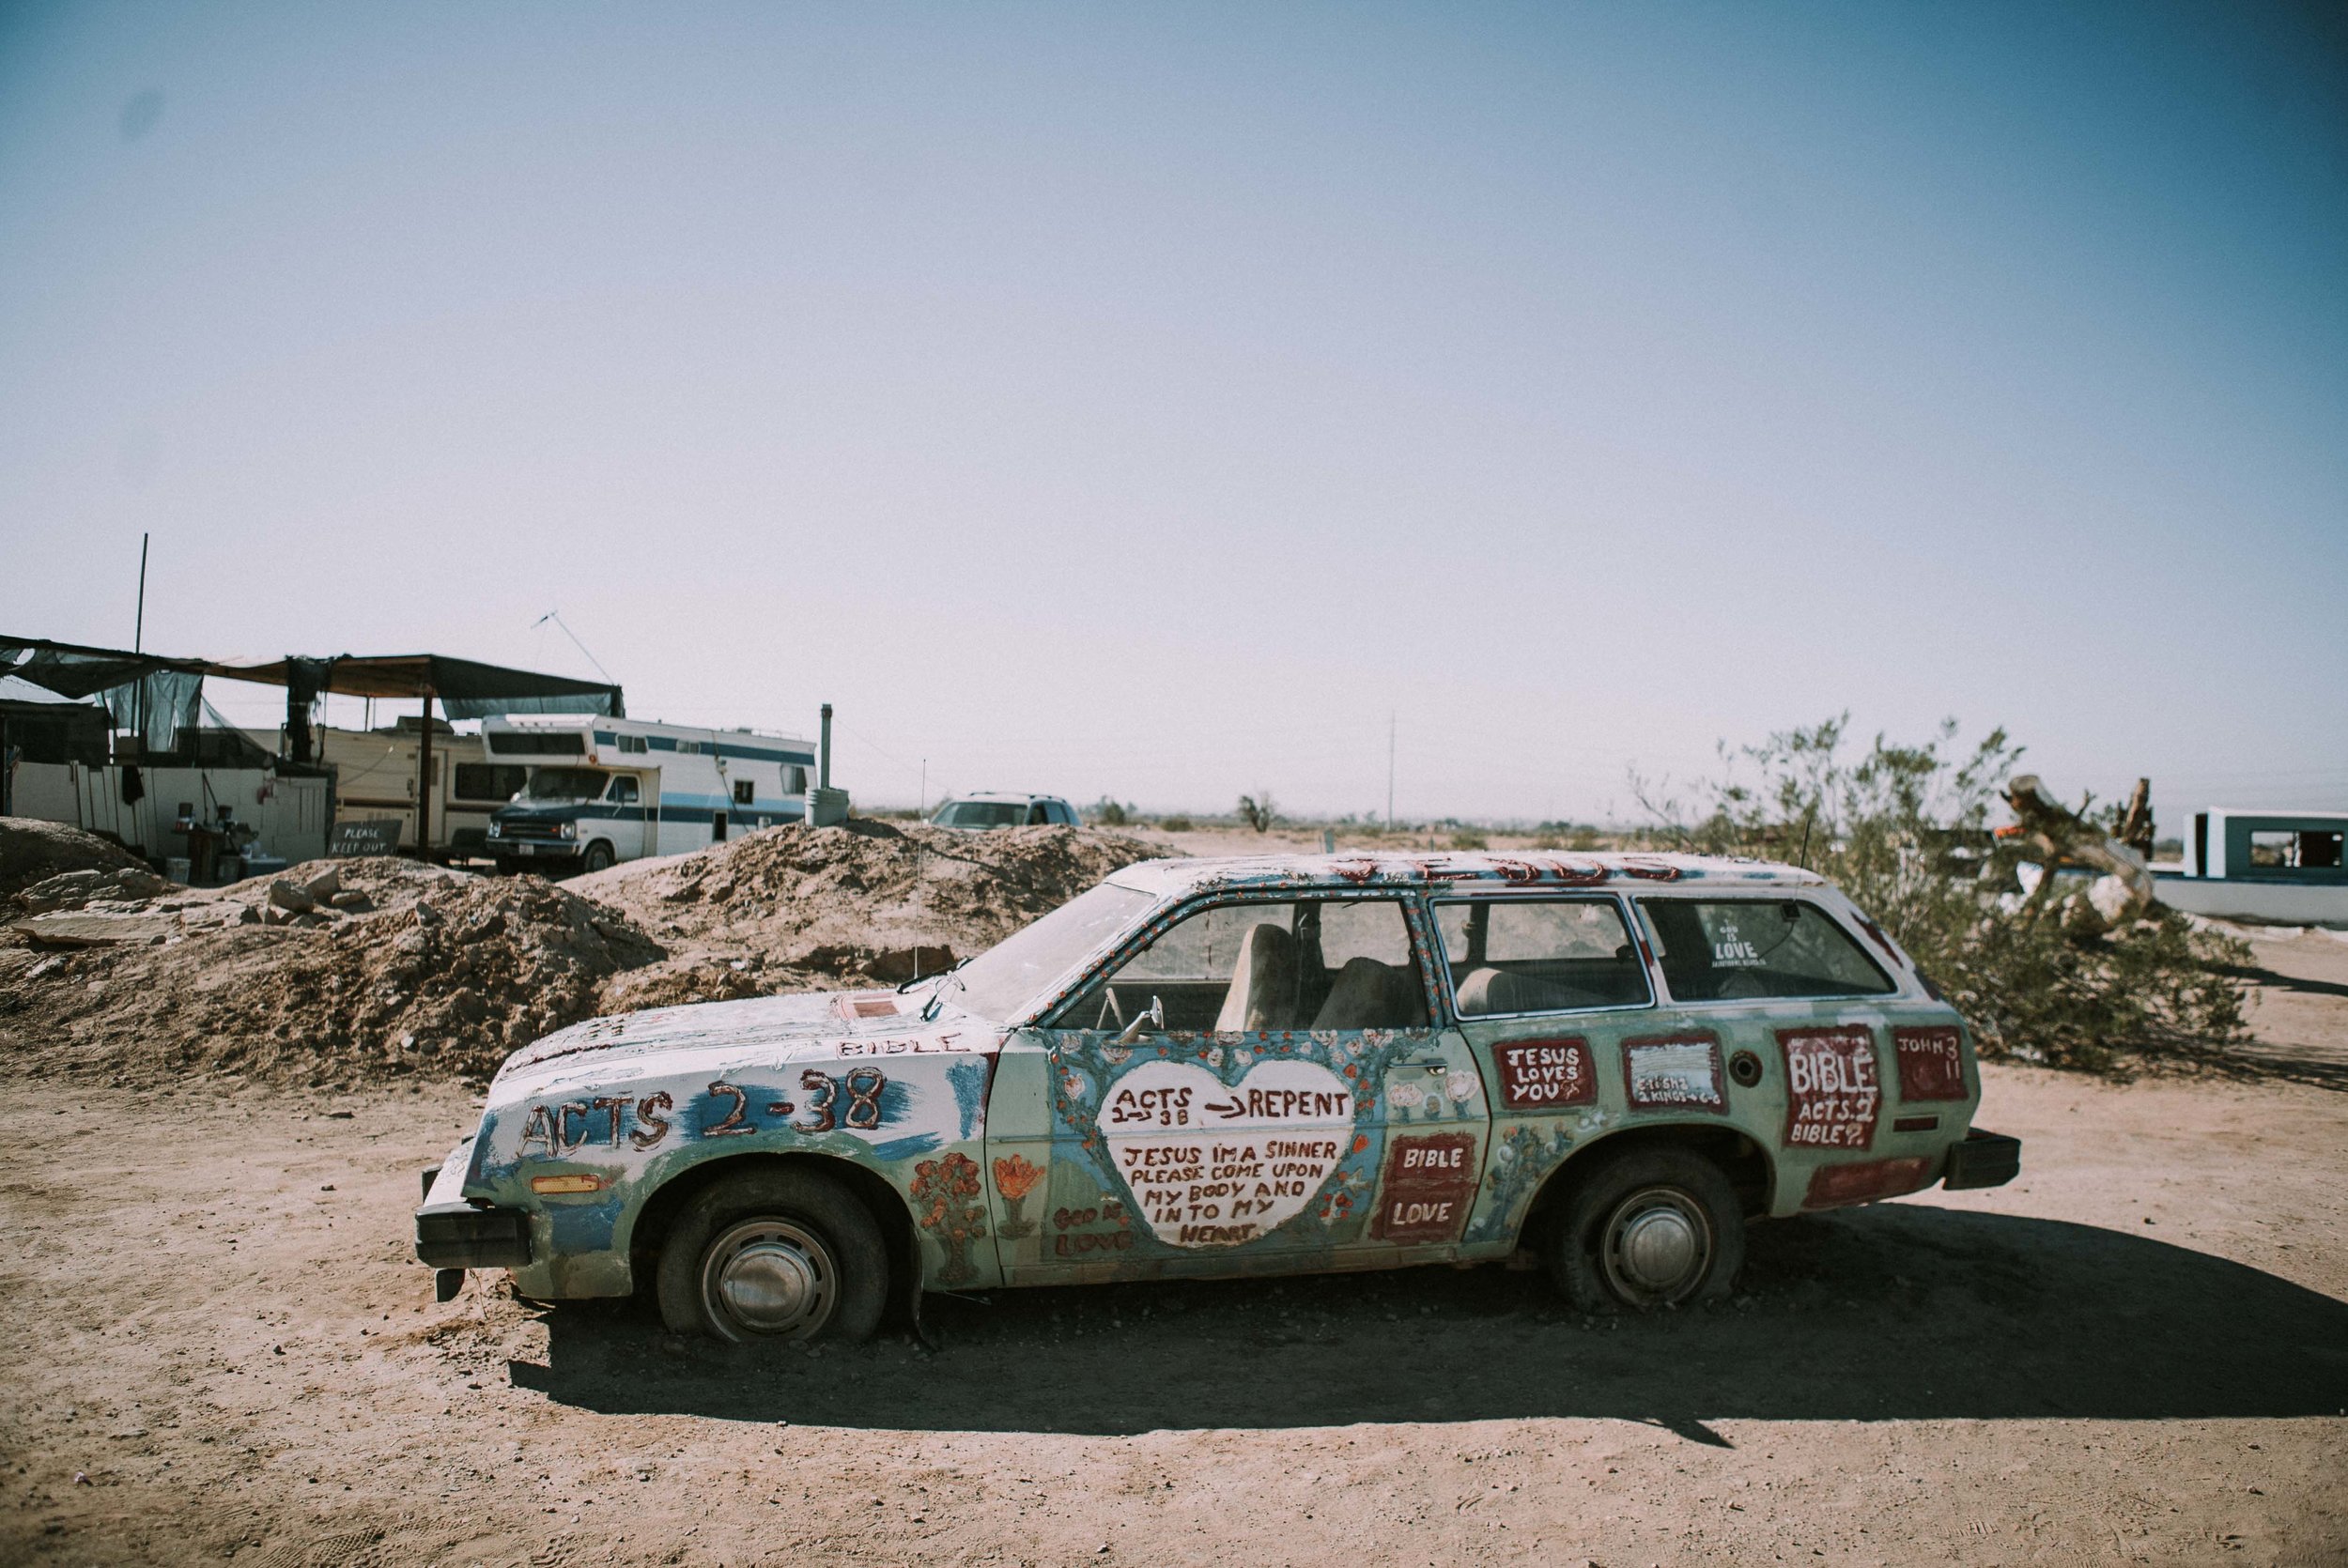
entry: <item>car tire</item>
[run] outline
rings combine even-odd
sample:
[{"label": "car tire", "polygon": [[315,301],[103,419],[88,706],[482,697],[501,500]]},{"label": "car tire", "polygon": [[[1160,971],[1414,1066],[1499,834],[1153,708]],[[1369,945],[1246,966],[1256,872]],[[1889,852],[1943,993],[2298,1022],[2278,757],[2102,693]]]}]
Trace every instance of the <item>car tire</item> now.
[{"label": "car tire", "polygon": [[673,1331],[742,1344],[797,1339],[862,1342],[877,1328],[888,1296],[888,1268],[882,1230],[863,1203],[841,1184],[816,1172],[772,1169],[723,1178],[687,1203],[662,1247],[657,1276],[658,1304],[664,1322]]},{"label": "car tire", "polygon": [[583,873],[590,874],[610,869],[614,863],[614,854],[610,845],[599,840],[588,845],[581,857],[581,869]]},{"label": "car tire", "polygon": [[1742,1208],[1733,1185],[1716,1163],[1691,1149],[1665,1145],[1634,1149],[1604,1161],[1578,1182],[1545,1241],[1546,1259],[1552,1282],[1585,1314],[1655,1311],[1725,1297],[1733,1287],[1745,1255]]}]

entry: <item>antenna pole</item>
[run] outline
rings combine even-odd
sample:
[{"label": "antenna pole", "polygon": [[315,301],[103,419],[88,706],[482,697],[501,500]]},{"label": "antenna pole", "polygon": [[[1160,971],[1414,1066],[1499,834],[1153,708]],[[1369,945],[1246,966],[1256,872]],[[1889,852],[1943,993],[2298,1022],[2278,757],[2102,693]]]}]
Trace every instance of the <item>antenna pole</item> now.
[{"label": "antenna pole", "polygon": [[1396,715],[1394,710],[1390,709],[1389,738],[1389,772],[1387,795],[1386,826],[1389,833],[1394,830],[1395,821],[1394,796],[1395,792]]},{"label": "antenna pole", "polygon": [[149,534],[143,531],[140,565],[138,578],[136,617],[134,623],[134,653],[143,651],[143,624],[145,582],[147,563]]}]

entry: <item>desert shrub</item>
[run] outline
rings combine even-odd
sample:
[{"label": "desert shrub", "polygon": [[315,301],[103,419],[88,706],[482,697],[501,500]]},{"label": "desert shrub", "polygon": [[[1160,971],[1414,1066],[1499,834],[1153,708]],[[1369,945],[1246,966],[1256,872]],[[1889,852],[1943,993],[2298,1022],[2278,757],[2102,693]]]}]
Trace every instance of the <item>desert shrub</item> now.
[{"label": "desert shrub", "polygon": [[1177,833],[1186,833],[1194,830],[1194,824],[1191,819],[1182,815],[1169,815],[1160,819],[1158,825],[1163,831]]},{"label": "desert shrub", "polygon": [[1459,828],[1449,835],[1448,847],[1457,851],[1481,851],[1489,848],[1489,842],[1483,834],[1471,828]]},{"label": "desert shrub", "polygon": [[1634,775],[1631,789],[1656,822],[1645,837],[1661,847],[1748,854],[1803,865],[1829,877],[1891,933],[1965,1016],[1984,1054],[2098,1071],[2210,1056],[2246,1037],[2243,989],[2222,970],[2248,961],[2247,948],[2162,907],[2107,930],[2078,899],[2031,902],[2010,897],[2016,853],[1994,845],[1988,819],[2021,751],[2000,728],[1965,750],[1953,719],[1923,746],[1895,746],[1878,734],[1863,754],[1852,755],[1844,716],[1722,754],[1725,775],[1694,786],[1692,808]]},{"label": "desert shrub", "polygon": [[1276,822],[1276,805],[1269,792],[1260,792],[1259,795],[1243,795],[1238,802],[1237,814],[1242,822],[1258,833],[1267,832]]},{"label": "desert shrub", "polygon": [[1108,826],[1126,826],[1134,821],[1133,808],[1104,796],[1087,810],[1087,814],[1094,825]]}]

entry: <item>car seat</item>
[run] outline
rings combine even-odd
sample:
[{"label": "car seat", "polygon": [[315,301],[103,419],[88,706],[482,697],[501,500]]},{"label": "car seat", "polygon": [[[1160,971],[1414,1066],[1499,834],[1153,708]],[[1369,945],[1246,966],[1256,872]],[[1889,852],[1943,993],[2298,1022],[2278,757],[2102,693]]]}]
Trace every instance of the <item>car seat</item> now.
[{"label": "car seat", "polygon": [[1424,1022],[1424,1010],[1414,1003],[1413,979],[1405,969],[1365,957],[1356,957],[1344,963],[1310,1027],[1318,1029],[1405,1028]]},{"label": "car seat", "polygon": [[1270,923],[1259,923],[1251,928],[1241,947],[1240,956],[1214,1026],[1217,1033],[1286,1029],[1294,1027],[1297,967],[1294,937],[1285,928]]}]

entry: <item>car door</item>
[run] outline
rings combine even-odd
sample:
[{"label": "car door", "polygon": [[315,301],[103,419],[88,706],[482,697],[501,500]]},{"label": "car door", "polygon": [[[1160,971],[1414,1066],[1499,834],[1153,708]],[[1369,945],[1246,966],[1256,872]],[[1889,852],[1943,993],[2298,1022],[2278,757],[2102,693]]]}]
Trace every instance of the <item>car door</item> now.
[{"label": "car door", "polygon": [[[1155,924],[1112,959],[1034,1034],[1049,1060],[1050,1145],[1040,1235],[1005,1263],[1015,1281],[1301,1271],[1338,1263],[1358,1248],[1405,1244],[1370,1236],[1381,1176],[1388,1085],[1406,1073],[1420,1084],[1426,1139],[1470,1133],[1470,1159],[1481,1159],[1480,1092],[1452,1098],[1448,1070],[1474,1071],[1462,1042],[1444,1043],[1419,959],[1419,931],[1407,897],[1348,891],[1214,898]],[[1460,1108],[1439,1130],[1423,1085],[1440,1078],[1444,1106]]]},{"label": "car door", "polygon": [[1649,966],[1620,899],[1606,893],[1494,893],[1433,899],[1432,923],[1453,1008],[1491,1093],[1492,1130],[1487,1173],[1463,1240],[1474,1256],[1512,1248],[1532,1201],[1548,1176],[1573,1148],[1621,1125],[1628,1112],[1629,1073],[1702,1048],[1696,1041],[1676,1038],[1659,1023]]}]

